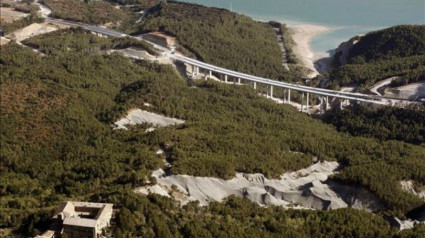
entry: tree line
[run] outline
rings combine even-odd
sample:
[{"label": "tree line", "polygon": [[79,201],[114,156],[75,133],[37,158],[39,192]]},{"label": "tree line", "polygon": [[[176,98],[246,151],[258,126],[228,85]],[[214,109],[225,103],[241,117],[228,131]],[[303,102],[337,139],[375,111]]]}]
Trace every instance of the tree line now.
[{"label": "tree line", "polygon": [[323,118],[323,120],[327,123],[333,124],[339,130],[337,131],[347,132],[355,136],[363,136],[376,138],[382,141],[391,140],[397,140],[419,145],[425,145],[425,113],[424,111],[387,107],[381,108],[377,110],[373,110],[368,107],[360,105],[357,105],[346,110],[333,109],[333,110],[327,112]]}]

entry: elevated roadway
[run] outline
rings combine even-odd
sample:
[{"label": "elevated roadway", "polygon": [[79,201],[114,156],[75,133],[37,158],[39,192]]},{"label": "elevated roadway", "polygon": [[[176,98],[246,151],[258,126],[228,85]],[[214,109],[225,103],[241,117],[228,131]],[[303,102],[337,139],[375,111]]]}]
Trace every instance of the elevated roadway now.
[{"label": "elevated roadway", "polygon": [[[173,53],[169,49],[153,44],[157,48],[162,50],[169,57],[174,60],[179,61],[192,66],[197,69],[197,73],[201,69],[208,71],[210,76],[214,73],[224,75],[226,79],[228,76],[252,82],[271,86],[271,95],[273,95],[273,86],[289,90],[289,101],[290,99],[290,90],[294,90],[303,93],[303,98],[305,92],[307,95],[307,108],[308,106],[308,98],[309,94],[312,94],[328,98],[328,97],[337,98],[341,101],[347,100],[382,105],[388,105],[392,106],[398,103],[407,104],[412,103],[412,101],[389,98],[381,96],[372,95],[357,93],[346,92],[306,86],[288,83],[265,78],[247,74],[227,69],[210,64],[187,57]],[[100,26],[66,20],[51,18],[46,18],[46,22],[65,25],[72,27],[80,27],[86,30],[107,36],[118,37],[132,37],[124,33],[111,29]],[[143,40],[140,38],[134,37],[135,39]]]}]

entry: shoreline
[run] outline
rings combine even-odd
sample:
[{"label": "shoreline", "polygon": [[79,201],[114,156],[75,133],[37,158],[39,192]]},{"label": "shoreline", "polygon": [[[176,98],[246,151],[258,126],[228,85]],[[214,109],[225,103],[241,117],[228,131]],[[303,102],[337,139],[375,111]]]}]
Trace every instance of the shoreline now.
[{"label": "shoreline", "polygon": [[[312,47],[312,39],[319,35],[339,29],[341,27],[329,25],[322,25],[317,23],[286,20],[274,20],[280,23],[286,25],[292,38],[296,44],[293,49],[296,55],[300,61],[300,66],[303,66],[311,72],[305,76],[308,78],[313,78],[328,70],[330,58],[333,54],[325,52],[315,52]],[[266,23],[270,21],[258,18],[252,18],[254,21]],[[329,51],[336,50],[331,48]]]},{"label": "shoreline", "polygon": [[314,52],[311,45],[312,39],[317,36],[326,32],[334,30],[335,28],[327,26],[312,24],[308,24],[300,23],[302,24],[287,25],[290,32],[295,43],[296,43],[293,49],[295,53],[301,62],[303,66],[312,71],[306,76],[309,78],[313,78],[320,74],[319,73],[315,66],[315,62],[323,58],[331,56],[327,53],[321,52],[323,53]]}]

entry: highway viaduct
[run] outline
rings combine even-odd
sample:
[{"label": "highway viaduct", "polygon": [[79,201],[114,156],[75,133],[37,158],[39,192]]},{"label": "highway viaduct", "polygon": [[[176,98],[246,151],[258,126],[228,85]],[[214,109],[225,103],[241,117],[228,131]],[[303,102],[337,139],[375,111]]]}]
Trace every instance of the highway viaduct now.
[{"label": "highway viaduct", "polygon": [[[393,106],[404,106],[414,102],[407,100],[397,99],[380,96],[371,95],[359,93],[345,92],[320,88],[304,86],[302,85],[288,83],[247,74],[227,69],[210,64],[177,54],[168,49],[149,42],[154,45],[154,47],[161,50],[170,58],[188,65],[192,67],[192,76],[199,75],[201,69],[205,71],[205,79],[212,78],[213,74],[218,74],[224,77],[224,82],[227,82],[229,77],[237,78],[238,84],[241,84],[241,80],[247,81],[252,83],[255,90],[257,88],[257,84],[262,84],[268,86],[269,90],[269,94],[273,99],[273,92],[274,88],[282,88],[284,93],[283,97],[284,102],[291,103],[291,90],[297,91],[301,93],[301,111],[308,110],[309,107],[310,95],[315,95],[319,98],[320,104],[320,108],[326,110],[329,106],[329,98],[339,100],[339,105],[341,108],[344,102],[356,102],[369,104]],[[80,27],[92,32],[107,36],[118,37],[132,37],[128,35],[118,31],[99,26],[48,17],[46,21],[50,23],[66,25],[72,27]],[[133,37],[140,40],[144,40],[139,37]]]},{"label": "highway viaduct", "polygon": [[168,56],[173,59],[184,63],[192,67],[191,74],[192,72],[192,77],[199,75],[201,70],[205,71],[204,75],[205,79],[213,77],[213,74],[219,74],[221,79],[224,77],[224,82],[227,83],[230,76],[237,80],[237,84],[241,84],[242,80],[251,82],[254,88],[257,89],[257,84],[262,84],[268,86],[269,94],[273,99],[273,92],[274,88],[283,88],[283,103],[291,103],[291,90],[297,91],[301,93],[301,112],[309,109],[310,95],[316,95],[319,99],[321,109],[326,110],[329,106],[329,98],[334,99],[338,99],[340,107],[342,107],[343,103],[352,101],[370,104],[394,106],[396,102],[405,100],[400,100],[377,96],[358,93],[345,92],[319,88],[311,87],[283,82],[233,71],[187,57],[171,53],[168,53]]}]

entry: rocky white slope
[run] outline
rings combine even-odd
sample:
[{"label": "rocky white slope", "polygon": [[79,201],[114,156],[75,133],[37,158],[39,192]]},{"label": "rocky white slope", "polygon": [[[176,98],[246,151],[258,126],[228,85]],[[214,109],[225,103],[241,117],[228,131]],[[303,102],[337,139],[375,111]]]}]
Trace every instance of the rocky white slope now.
[{"label": "rocky white slope", "polygon": [[140,109],[134,109],[129,111],[126,117],[121,119],[114,123],[117,129],[127,129],[126,125],[134,125],[146,123],[151,124],[156,127],[163,127],[173,125],[183,124],[185,121],[183,120],[172,118],[167,117]]},{"label": "rocky white slope", "polygon": [[135,191],[144,194],[155,193],[163,195],[170,195],[179,194],[179,196],[172,196],[184,204],[190,201],[199,201],[200,205],[206,205],[211,201],[221,201],[228,196],[233,195],[244,197],[263,205],[279,205],[287,207],[328,210],[349,207],[367,210],[376,210],[382,207],[377,198],[372,194],[359,188],[352,187],[339,184],[328,179],[330,175],[335,174],[339,164],[336,162],[319,162],[307,168],[298,171],[283,174],[280,179],[267,179],[261,174],[249,174],[237,173],[235,177],[230,180],[226,180],[215,178],[190,176],[186,175],[173,175],[167,176],[163,170],[154,171],[153,175],[157,180],[157,185],[139,188]]},{"label": "rocky white slope", "polygon": [[401,186],[403,190],[407,192],[415,195],[425,200],[425,187],[419,188],[416,186],[415,185],[414,181],[410,180],[403,180],[405,181],[400,181]]}]

